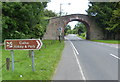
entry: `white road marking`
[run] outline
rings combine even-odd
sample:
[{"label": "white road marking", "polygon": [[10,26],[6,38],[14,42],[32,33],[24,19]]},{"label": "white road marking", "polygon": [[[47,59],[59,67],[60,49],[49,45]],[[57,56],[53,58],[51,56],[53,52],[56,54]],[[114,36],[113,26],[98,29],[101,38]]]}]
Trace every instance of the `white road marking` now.
[{"label": "white road marking", "polygon": [[66,37],[64,38],[67,39],[69,41],[70,41],[71,44],[78,56],[79,54],[77,50],[71,41]]},{"label": "white road marking", "polygon": [[109,54],[115,58],[120,59],[119,57],[113,54]]},{"label": "white road marking", "polygon": [[79,55],[78,51],[77,50],[71,41],[70,40],[71,46],[72,44],[74,51],[75,49],[76,54]]},{"label": "white road marking", "polygon": [[82,70],[82,68],[77,57],[76,53],[75,52],[75,48],[74,50],[75,47],[71,41],[70,42],[72,46],[75,57],[80,71],[82,76],[82,79],[85,80],[86,80],[85,76]]}]

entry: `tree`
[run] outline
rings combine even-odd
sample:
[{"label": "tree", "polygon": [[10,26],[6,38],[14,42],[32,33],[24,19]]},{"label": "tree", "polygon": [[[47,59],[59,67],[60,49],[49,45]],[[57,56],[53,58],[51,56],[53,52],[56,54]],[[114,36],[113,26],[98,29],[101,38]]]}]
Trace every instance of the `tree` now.
[{"label": "tree", "polygon": [[112,27],[107,29],[109,30],[114,30],[116,32],[120,30],[120,19],[119,21],[120,17],[120,2],[118,2],[116,6],[117,8],[117,9],[113,11],[112,17],[109,24],[109,25]]},{"label": "tree", "polygon": [[68,24],[65,28],[64,32],[66,33],[64,34],[70,34],[71,32],[71,26],[69,25]]},{"label": "tree", "polygon": [[[2,10],[2,19],[3,25],[2,23],[3,33],[3,40],[7,38],[7,39],[20,38],[40,38],[42,37],[44,33],[43,31],[45,31],[45,27],[46,21],[44,19],[44,15],[43,13],[44,9],[47,5],[47,3],[46,2],[40,3],[42,2],[37,3],[39,2],[31,2],[33,3],[27,2],[3,2],[2,5],[3,3]],[[40,32],[42,33],[39,33]]]},{"label": "tree", "polygon": [[2,23],[2,3],[0,1],[0,43],[2,43],[2,25],[1,27]]},{"label": "tree", "polygon": [[85,33],[86,32],[86,28],[84,24],[80,22],[78,22],[75,26],[75,28],[73,29],[75,32],[75,33],[80,35],[81,33]]},{"label": "tree", "polygon": [[[89,7],[87,11],[88,15],[93,16],[98,25],[104,30],[105,38],[108,39],[116,39],[114,38],[116,33],[113,29],[113,28],[117,28],[119,24],[117,21],[115,21],[117,15],[119,19],[119,17],[117,13],[119,13],[119,8],[120,8],[118,3],[116,2],[101,2],[103,3],[97,2],[90,2],[90,3]],[[116,29],[117,32],[119,29]],[[114,23],[115,22],[117,23]]]},{"label": "tree", "polygon": [[45,9],[44,11],[44,15],[47,17],[56,17],[58,15],[51,10]]},{"label": "tree", "polygon": [[99,26],[100,26],[104,29],[108,27],[109,27],[109,23],[111,16],[112,18],[112,13],[115,8],[116,10],[116,5],[115,7],[116,4],[112,2],[101,2],[103,3],[97,2],[90,2],[91,5],[89,5],[89,9],[87,11],[88,15],[93,16],[94,16],[95,19]]}]

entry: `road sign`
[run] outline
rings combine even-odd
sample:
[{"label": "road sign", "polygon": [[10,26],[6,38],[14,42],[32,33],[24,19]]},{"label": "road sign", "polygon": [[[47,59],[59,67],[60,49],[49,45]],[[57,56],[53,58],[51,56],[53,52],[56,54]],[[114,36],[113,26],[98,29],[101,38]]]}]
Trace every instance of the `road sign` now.
[{"label": "road sign", "polygon": [[61,27],[57,29],[59,30],[57,31],[62,32],[62,29],[64,28]]},{"label": "road sign", "polygon": [[14,39],[11,40],[7,39],[9,40],[5,40],[5,49],[8,50],[39,50],[41,48],[42,44],[41,40],[39,39],[18,39],[12,40]]}]

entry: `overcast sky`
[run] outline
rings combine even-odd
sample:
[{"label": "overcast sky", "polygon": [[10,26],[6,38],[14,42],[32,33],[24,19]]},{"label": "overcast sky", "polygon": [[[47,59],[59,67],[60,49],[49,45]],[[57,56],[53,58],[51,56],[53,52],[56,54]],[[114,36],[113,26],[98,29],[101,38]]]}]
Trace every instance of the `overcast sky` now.
[{"label": "overcast sky", "polygon": [[[60,4],[62,4],[61,8],[62,10],[62,12],[69,14],[87,14],[85,10],[89,9],[88,8],[89,1],[87,0],[50,0],[52,1],[47,4],[47,8],[48,10],[52,10],[53,12],[60,13]],[[71,22],[68,24],[72,26],[72,29],[77,22],[75,21],[72,22]],[[67,4],[70,3],[70,5]]]}]

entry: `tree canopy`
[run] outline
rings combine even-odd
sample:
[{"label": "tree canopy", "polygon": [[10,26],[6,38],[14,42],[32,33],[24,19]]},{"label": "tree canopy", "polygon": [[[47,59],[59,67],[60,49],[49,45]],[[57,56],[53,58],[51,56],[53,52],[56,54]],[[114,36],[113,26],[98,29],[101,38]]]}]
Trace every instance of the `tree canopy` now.
[{"label": "tree canopy", "polygon": [[55,13],[51,10],[45,9],[44,14],[46,17],[56,17],[58,15]]},{"label": "tree canopy", "polygon": [[[53,15],[53,12],[51,11],[45,10],[46,5],[47,7],[47,2],[2,2],[2,26],[3,36],[3,40],[6,39],[12,39],[16,38],[14,39],[23,38],[42,38],[46,29],[46,28],[48,21],[43,18],[46,16],[50,17],[55,16],[55,12]],[[52,14],[49,15],[48,12],[52,13]]]},{"label": "tree canopy", "polygon": [[90,2],[90,3],[89,7],[87,11],[88,15],[93,16],[98,25],[104,30],[105,34],[107,34],[107,36],[113,36],[113,39],[117,33],[118,35],[118,33],[120,30],[120,23],[119,18],[120,20],[120,13],[119,15],[120,11],[120,2]]}]

